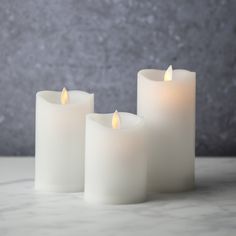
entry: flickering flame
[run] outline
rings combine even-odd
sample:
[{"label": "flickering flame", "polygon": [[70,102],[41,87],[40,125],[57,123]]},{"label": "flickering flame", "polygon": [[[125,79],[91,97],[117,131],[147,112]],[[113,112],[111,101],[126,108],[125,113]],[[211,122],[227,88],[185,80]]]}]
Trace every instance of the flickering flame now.
[{"label": "flickering flame", "polygon": [[119,129],[120,127],[120,119],[118,111],[116,110],[113,115],[112,120],[112,128],[115,129]]},{"label": "flickering flame", "polygon": [[64,105],[68,103],[69,101],[69,95],[65,87],[64,87],[61,93],[61,104]]},{"label": "flickering flame", "polygon": [[172,66],[171,64],[165,72],[164,77],[164,81],[171,81],[172,80],[172,76],[173,72]]}]

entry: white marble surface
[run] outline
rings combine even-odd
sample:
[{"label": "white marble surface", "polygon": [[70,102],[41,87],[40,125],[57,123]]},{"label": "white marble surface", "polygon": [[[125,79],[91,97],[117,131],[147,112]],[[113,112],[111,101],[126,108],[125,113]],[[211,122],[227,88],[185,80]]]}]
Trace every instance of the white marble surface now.
[{"label": "white marble surface", "polygon": [[23,236],[30,235],[38,236],[56,235],[77,236],[98,235],[121,236],[158,235],[162,236],[169,235],[179,235],[183,236],[188,235],[227,236],[236,235],[236,159],[210,158],[196,160],[196,190],[192,192],[170,195],[153,195],[149,197],[149,201],[144,204],[111,206],[106,205],[100,206],[94,205],[90,205],[84,202],[82,193],[66,194],[52,194],[35,192],[33,188],[34,162],[34,158],[0,158],[0,236]]}]

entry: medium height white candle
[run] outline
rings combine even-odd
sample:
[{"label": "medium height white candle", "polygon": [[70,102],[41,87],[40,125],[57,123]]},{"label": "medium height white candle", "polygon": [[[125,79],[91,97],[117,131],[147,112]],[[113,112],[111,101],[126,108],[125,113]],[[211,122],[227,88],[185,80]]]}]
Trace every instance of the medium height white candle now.
[{"label": "medium height white candle", "polygon": [[35,146],[36,150],[35,179],[35,187],[37,190],[61,192],[72,192],[83,191],[84,187],[84,157],[85,135],[85,120],[86,114],[93,112],[94,108],[94,96],[95,95],[80,91],[73,91],[67,92],[64,88],[62,93],[53,91],[42,91],[37,93],[36,98],[36,142]]},{"label": "medium height white candle", "polygon": [[147,158],[145,146],[145,142],[146,138],[143,120],[137,116],[129,113],[119,113],[115,112],[114,115],[110,114],[91,114],[87,115],[86,128],[86,144],[85,167],[85,199],[89,202],[112,204],[127,204],[141,202],[146,199],[146,186],[147,164]]},{"label": "medium height white candle", "polygon": [[146,124],[149,130],[150,155],[148,169],[148,183],[150,191],[168,192],[183,191],[192,189],[194,185],[194,170],[195,148],[195,95],[196,73],[184,70],[176,70],[172,71],[172,66],[166,71],[151,69],[145,69],[138,72],[138,101],[137,112],[139,116],[144,118]]}]

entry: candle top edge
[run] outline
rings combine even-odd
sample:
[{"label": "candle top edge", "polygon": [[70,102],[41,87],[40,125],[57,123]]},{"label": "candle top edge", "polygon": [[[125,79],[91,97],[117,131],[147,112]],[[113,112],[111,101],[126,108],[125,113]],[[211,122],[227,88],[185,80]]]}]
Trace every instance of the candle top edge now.
[{"label": "candle top edge", "polygon": [[140,126],[144,125],[144,121],[142,118],[135,114],[126,112],[119,112],[119,116],[121,120],[121,125],[119,129],[113,129],[112,126],[112,118],[114,113],[91,113],[86,115],[86,119],[94,122],[102,127],[107,128],[111,130],[118,131],[126,131],[134,129]]},{"label": "candle top edge", "polygon": [[[167,71],[164,69],[150,68],[145,68],[140,70],[139,69],[138,74],[142,72],[148,71],[159,72],[163,72],[163,73]],[[177,71],[182,72],[191,73],[195,73],[197,72],[185,69],[173,69],[173,73],[174,71],[179,72]]]},{"label": "candle top edge", "polygon": [[[70,97],[70,102],[64,106],[64,107],[77,105],[82,104],[88,101],[88,102],[95,97],[93,93],[88,93],[83,91],[77,90],[69,90],[68,93]],[[55,91],[45,90],[43,91],[38,91],[36,94],[36,98],[42,99],[43,100],[49,104],[53,105],[57,105],[61,106],[62,105],[60,101],[61,93],[61,91]]]},{"label": "candle top edge", "polygon": [[187,81],[192,81],[196,80],[196,72],[189,71],[187,70],[177,69],[173,70],[173,75],[172,80],[166,81],[164,79],[165,70],[151,69],[142,69],[144,70],[140,70],[137,75],[138,75],[138,79],[143,79],[147,80],[151,82],[162,82],[166,84],[171,83]]}]

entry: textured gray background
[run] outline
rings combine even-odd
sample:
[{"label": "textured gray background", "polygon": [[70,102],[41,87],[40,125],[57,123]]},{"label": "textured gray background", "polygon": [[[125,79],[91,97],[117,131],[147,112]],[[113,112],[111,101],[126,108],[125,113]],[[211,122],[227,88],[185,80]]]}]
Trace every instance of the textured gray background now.
[{"label": "textured gray background", "polygon": [[136,74],[139,69],[146,68],[166,68],[170,63],[176,68],[185,68],[197,72],[197,134],[196,147],[197,155],[236,155],[236,55],[236,1],[170,0],[125,0],[121,1],[115,0],[66,0],[0,0],[0,141],[0,155],[34,155],[34,128],[35,92],[41,90],[61,90],[64,85],[71,89],[78,89],[95,92],[95,108],[97,112],[111,112],[116,109],[123,111],[136,112]]}]

